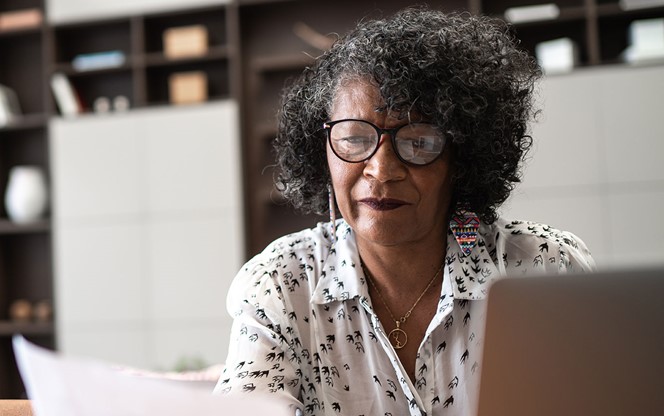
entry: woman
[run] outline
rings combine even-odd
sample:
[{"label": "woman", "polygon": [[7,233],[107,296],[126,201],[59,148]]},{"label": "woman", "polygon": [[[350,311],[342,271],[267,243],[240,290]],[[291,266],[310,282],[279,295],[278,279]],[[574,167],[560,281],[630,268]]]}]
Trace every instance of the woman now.
[{"label": "woman", "polygon": [[[246,264],[235,279],[228,297],[228,307],[235,319],[228,362],[215,391],[229,394],[264,393],[289,402],[306,414],[381,415],[431,414],[466,415],[475,412],[483,333],[485,297],[491,282],[503,275],[590,270],[595,266],[585,245],[574,235],[539,224],[499,219],[496,211],[518,181],[520,161],[531,143],[526,126],[533,112],[531,94],[540,72],[532,58],[516,48],[505,27],[488,19],[412,8],[383,21],[366,21],[334,44],[284,95],[276,146],[281,173],[277,180],[285,196],[299,209],[321,213],[330,208],[332,222],[280,238]],[[335,220],[337,207],[343,219]]]}]

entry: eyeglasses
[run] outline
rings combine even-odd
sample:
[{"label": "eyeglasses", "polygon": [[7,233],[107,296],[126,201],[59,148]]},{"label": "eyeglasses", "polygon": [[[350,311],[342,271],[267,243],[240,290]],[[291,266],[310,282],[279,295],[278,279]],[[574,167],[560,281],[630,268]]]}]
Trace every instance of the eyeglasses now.
[{"label": "eyeglasses", "polygon": [[427,123],[413,123],[392,129],[382,129],[367,121],[354,119],[344,119],[324,123],[323,129],[327,131],[328,139],[332,150],[337,157],[346,162],[355,163],[367,160],[375,154],[381,142],[380,137],[386,133],[390,135],[392,144],[398,158],[405,163],[415,165],[425,165],[434,161],[442,152],[445,146],[446,139],[442,132],[435,125]]}]

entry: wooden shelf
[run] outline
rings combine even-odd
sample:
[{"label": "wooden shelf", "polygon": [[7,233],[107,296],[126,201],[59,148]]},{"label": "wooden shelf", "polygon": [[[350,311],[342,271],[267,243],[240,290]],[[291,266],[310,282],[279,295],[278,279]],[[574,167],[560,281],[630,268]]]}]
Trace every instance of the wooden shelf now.
[{"label": "wooden shelf", "polygon": [[0,131],[21,131],[45,128],[48,122],[48,116],[44,113],[38,113],[34,114],[25,114],[18,117],[14,120],[8,124],[0,127]]},{"label": "wooden shelf", "polygon": [[47,220],[42,220],[34,222],[26,223],[15,223],[8,219],[0,219],[0,235],[22,234],[35,233],[45,233],[50,232],[51,228],[51,222]]},{"label": "wooden shelf", "polygon": [[71,78],[76,77],[94,76],[98,75],[109,74],[128,71],[132,69],[133,65],[133,60],[129,57],[123,65],[105,67],[101,68],[81,71],[73,68],[73,66],[69,63],[60,63],[53,66],[52,72],[60,72]]},{"label": "wooden shelf", "polygon": [[259,56],[251,58],[249,65],[252,71],[261,73],[275,71],[282,71],[303,68],[307,65],[313,63],[313,58],[303,53],[297,53],[293,54],[268,56]]},{"label": "wooden shelf", "polygon": [[55,331],[55,326],[52,321],[46,322],[34,322],[30,321],[26,322],[4,321],[0,321],[0,337],[12,336],[15,334],[21,334],[27,336],[45,336],[54,335]]},{"label": "wooden shelf", "polygon": [[44,25],[38,25],[22,28],[3,30],[0,31],[0,39],[13,38],[11,37],[30,35],[36,34],[37,35],[43,31],[45,27]]},{"label": "wooden shelf", "polygon": [[155,52],[146,54],[143,58],[143,63],[147,66],[165,66],[163,67],[186,64],[225,60],[229,58],[228,46],[216,46],[214,47],[210,47],[208,51],[205,55],[176,58],[170,58],[166,56],[161,52]]},{"label": "wooden shelf", "polygon": [[624,9],[617,3],[597,4],[597,15],[600,17],[626,17],[642,15],[657,15],[661,16],[664,15],[664,6],[647,7],[632,9]]}]

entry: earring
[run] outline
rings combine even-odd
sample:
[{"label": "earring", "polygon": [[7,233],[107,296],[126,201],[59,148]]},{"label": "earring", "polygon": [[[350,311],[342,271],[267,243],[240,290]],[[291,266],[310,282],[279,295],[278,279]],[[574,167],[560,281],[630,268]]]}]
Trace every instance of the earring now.
[{"label": "earring", "polygon": [[468,255],[472,250],[476,243],[478,232],[480,225],[480,219],[474,212],[470,211],[465,208],[458,209],[450,221],[449,227],[452,232],[464,255]]},{"label": "earring", "polygon": [[331,232],[332,242],[335,243],[337,238],[336,237],[336,209],[335,196],[333,187],[330,183],[328,186],[329,204],[329,211],[331,227]]}]

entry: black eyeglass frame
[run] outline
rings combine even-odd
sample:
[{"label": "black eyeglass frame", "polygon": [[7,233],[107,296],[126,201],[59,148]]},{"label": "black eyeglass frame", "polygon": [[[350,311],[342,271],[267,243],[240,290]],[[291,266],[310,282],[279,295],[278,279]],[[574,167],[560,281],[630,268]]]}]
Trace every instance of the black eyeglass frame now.
[{"label": "black eyeglass frame", "polygon": [[[436,161],[444,152],[447,142],[446,137],[442,135],[443,144],[440,152],[437,156],[427,163],[421,164],[414,163],[404,159],[399,153],[396,141],[396,136],[398,131],[403,128],[415,124],[425,124],[435,126],[433,123],[428,123],[422,122],[406,124],[395,128],[381,128],[366,120],[350,118],[352,119],[343,119],[330,121],[323,123],[323,130],[327,131],[327,136],[330,147],[335,155],[341,160],[348,163],[360,163],[370,159],[377,151],[381,143],[380,139],[386,132],[390,137],[394,152],[399,160],[404,163],[413,166],[426,166]],[[373,127],[378,135],[378,140],[374,149],[366,158],[358,161],[350,161],[340,156],[336,151],[332,143],[331,131],[333,126],[342,122],[346,122],[351,121],[363,122]]]}]

